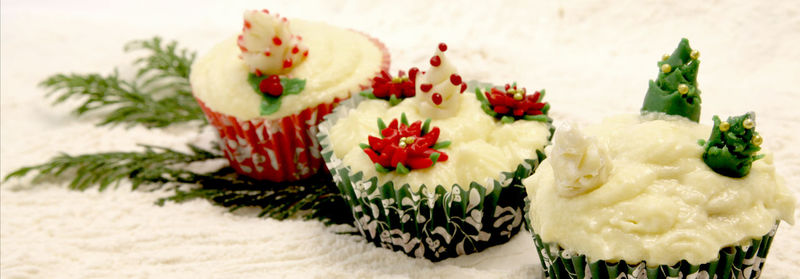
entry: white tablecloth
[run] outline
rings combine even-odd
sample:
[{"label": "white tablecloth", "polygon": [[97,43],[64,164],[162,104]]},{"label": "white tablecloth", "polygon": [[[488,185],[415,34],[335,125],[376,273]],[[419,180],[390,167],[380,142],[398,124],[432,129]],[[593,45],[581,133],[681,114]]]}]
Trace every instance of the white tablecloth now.
[{"label": "white tablecloth", "polygon": [[[657,75],[656,61],[665,53],[672,51],[682,36],[690,39],[692,46],[702,52],[699,80],[703,95],[702,123],[710,123],[711,115],[733,115],[752,110],[758,113],[758,129],[765,139],[764,147],[774,152],[777,167],[795,193],[800,192],[800,112],[800,46],[800,4],[796,1],[735,1],[720,3],[685,1],[678,3],[650,3],[646,1],[546,1],[494,2],[398,1],[238,2],[216,1],[3,1],[1,10],[0,173],[4,176],[19,167],[43,162],[63,151],[72,154],[137,149],[136,142],[180,148],[187,142],[208,143],[216,136],[209,128],[200,133],[191,125],[162,129],[94,127],[99,114],[76,117],[68,112],[76,103],[52,107],[37,83],[55,72],[110,73],[116,66],[125,74],[134,55],[121,52],[125,42],[159,35],[202,53],[218,42],[240,31],[242,10],[267,8],[292,18],[316,20],[360,30],[383,40],[391,51],[393,71],[424,65],[439,42],[448,42],[450,58],[464,78],[499,83],[515,81],[530,88],[546,88],[556,123],[567,120],[586,124],[617,113],[638,113],[649,80]],[[357,236],[339,235],[316,221],[278,221],[254,217],[253,212],[229,213],[202,200],[159,207],[152,202],[165,193],[131,192],[125,183],[115,190],[75,192],[58,183],[31,187],[27,179],[4,182],[0,191],[0,278],[246,278],[250,277],[523,278],[538,277],[541,269],[529,234],[523,231],[508,243],[480,253],[435,263],[374,247]],[[800,275],[800,230],[782,223],[769,256],[763,278],[791,278]]]}]

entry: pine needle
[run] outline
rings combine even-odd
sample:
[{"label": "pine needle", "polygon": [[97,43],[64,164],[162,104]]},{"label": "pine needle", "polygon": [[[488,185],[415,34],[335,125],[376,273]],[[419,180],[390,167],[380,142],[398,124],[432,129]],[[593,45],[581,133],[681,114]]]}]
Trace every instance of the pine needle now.
[{"label": "pine needle", "polygon": [[[111,186],[116,187],[123,181],[130,180],[134,191],[142,185],[150,185],[152,189],[158,189],[168,186],[175,186],[175,193],[171,196],[159,199],[155,204],[162,205],[169,201],[181,203],[198,198],[205,199],[234,211],[244,207],[261,207],[260,215],[278,219],[285,219],[295,216],[322,221],[327,224],[351,224],[352,218],[349,209],[333,183],[329,174],[321,173],[305,180],[293,182],[273,183],[249,178],[238,174],[229,166],[210,173],[198,173],[186,169],[187,164],[221,158],[219,151],[203,149],[193,145],[188,145],[190,152],[183,152],[168,148],[146,145],[141,145],[145,150],[137,152],[112,152],[89,154],[74,156],[62,154],[43,164],[21,168],[4,177],[4,181],[33,175],[32,183],[36,184],[46,180],[69,180],[69,188],[77,190],[85,190],[96,186],[100,192]],[[181,191],[181,185],[188,189]]]},{"label": "pine needle", "polygon": [[226,167],[215,172],[196,176],[195,182],[200,186],[185,190],[176,189],[174,195],[159,199],[156,203],[162,206],[167,200],[179,203],[198,198],[206,199],[218,205],[229,208],[232,212],[245,207],[257,207],[261,209],[259,215],[281,220],[295,216],[299,216],[305,219],[313,219],[322,221],[326,224],[352,224],[352,216],[349,208],[333,183],[329,173],[320,173],[310,178],[294,182],[284,182],[278,183],[256,180],[236,174],[232,168]]},{"label": "pine needle", "polygon": [[62,179],[69,180],[69,188],[77,190],[84,190],[96,185],[101,192],[110,186],[118,186],[120,182],[127,179],[131,181],[134,190],[144,183],[162,185],[172,182],[192,182],[197,174],[173,166],[180,164],[185,164],[212,159],[220,158],[220,155],[189,144],[190,152],[186,153],[167,148],[147,145],[141,145],[145,150],[137,152],[107,152],[74,156],[63,153],[42,164],[20,168],[4,177],[4,181],[14,178],[21,178],[34,173],[32,183],[36,184],[48,179]]},{"label": "pine needle", "polygon": [[49,90],[48,96],[56,95],[53,104],[59,104],[69,99],[78,99],[84,102],[73,111],[79,115],[107,107],[112,109],[98,125],[109,125],[124,124],[128,127],[139,124],[149,128],[160,127],[197,120],[207,123],[202,111],[192,95],[188,79],[191,66],[196,54],[185,49],[179,49],[174,41],[164,45],[158,36],[148,40],[134,41],[126,45],[125,51],[146,50],[148,54],[135,60],[133,64],[137,69],[136,77],[130,80],[121,79],[117,70],[108,75],[92,74],[57,74],[49,77],[39,84]]}]

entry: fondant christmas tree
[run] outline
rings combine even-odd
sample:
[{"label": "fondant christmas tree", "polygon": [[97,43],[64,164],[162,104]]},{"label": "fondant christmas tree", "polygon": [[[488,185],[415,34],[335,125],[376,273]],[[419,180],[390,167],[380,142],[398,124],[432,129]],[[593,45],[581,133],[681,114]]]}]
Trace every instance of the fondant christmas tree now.
[{"label": "fondant christmas tree", "polygon": [[752,111],[740,116],[729,117],[726,121],[721,121],[718,116],[713,116],[714,126],[708,141],[704,141],[704,151],[702,158],[707,165],[716,172],[723,175],[737,178],[746,176],[749,172],[754,161],[763,157],[755,154],[760,150],[760,146],[763,140],[759,134],[755,130],[755,115]]},{"label": "fondant christmas tree", "polygon": [[683,116],[698,123],[701,110],[701,100],[700,95],[701,91],[697,87],[697,83],[696,79],[699,65],[699,52],[690,48],[688,40],[684,38],[680,42],[678,46],[671,55],[664,55],[661,61],[658,62],[659,72],[657,79],[649,81],[649,87],[642,108],[642,112],[661,112],[666,114]]}]

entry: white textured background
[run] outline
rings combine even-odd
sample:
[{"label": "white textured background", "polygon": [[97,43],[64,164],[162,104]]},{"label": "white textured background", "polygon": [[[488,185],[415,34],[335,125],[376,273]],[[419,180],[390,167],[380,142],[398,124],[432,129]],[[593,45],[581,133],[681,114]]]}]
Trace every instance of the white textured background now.
[{"label": "white textured background", "polygon": [[[703,54],[699,80],[703,95],[702,123],[709,123],[712,114],[731,115],[753,110],[758,113],[758,129],[765,139],[765,147],[775,152],[776,166],[794,192],[800,192],[800,89],[800,1],[673,1],[607,1],[444,2],[306,1],[277,2],[183,1],[2,1],[1,13],[0,84],[0,176],[24,165],[40,163],[62,151],[73,154],[136,149],[136,142],[182,148],[186,141],[205,144],[212,140],[215,132],[187,126],[158,130],[95,127],[96,115],[77,118],[69,113],[70,105],[52,107],[36,84],[50,74],[63,72],[108,73],[118,65],[123,73],[135,55],[121,53],[124,42],[159,35],[202,53],[212,45],[240,30],[242,10],[267,8],[287,16],[321,21],[361,30],[383,40],[391,51],[394,70],[424,65],[439,41],[448,42],[450,56],[464,78],[499,83],[515,80],[531,88],[546,88],[555,119],[587,123],[613,113],[637,113],[649,80],[657,75],[656,62],[663,53],[671,52],[683,35]],[[356,236],[339,235],[317,222],[264,220],[247,213],[231,214],[204,201],[158,207],[152,202],[164,193],[131,192],[127,184],[101,194],[92,189],[82,193],[66,190],[64,185],[29,186],[25,180],[3,183],[0,192],[0,278],[132,278],[365,277],[396,278],[523,278],[538,277],[540,269],[529,234],[523,232],[507,244],[476,254],[434,264],[373,247]],[[800,230],[783,223],[779,229],[762,278],[796,278],[800,272]]]}]

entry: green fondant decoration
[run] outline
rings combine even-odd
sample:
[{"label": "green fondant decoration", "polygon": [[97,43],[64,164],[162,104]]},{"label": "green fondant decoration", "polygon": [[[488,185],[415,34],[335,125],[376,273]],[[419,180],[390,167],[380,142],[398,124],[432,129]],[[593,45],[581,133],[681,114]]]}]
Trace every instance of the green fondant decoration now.
[{"label": "green fondant decoration", "polygon": [[389,171],[389,170],[385,168],[378,163],[373,164],[375,165],[376,170],[380,173],[388,173]]},{"label": "green fondant decoration", "polygon": [[[701,91],[698,89],[696,80],[699,64],[699,60],[691,57],[692,50],[687,39],[683,38],[676,49],[667,59],[658,62],[659,72],[656,81],[650,80],[648,90],[645,97],[641,111],[643,112],[658,112],[685,117],[698,123],[701,111],[701,100],[700,95]],[[680,94],[679,87],[682,84],[686,85],[688,89],[685,94]],[[669,72],[661,71],[664,64],[669,65]]]},{"label": "green fondant decoration", "polygon": [[398,99],[395,95],[390,95],[390,97],[389,102],[391,106],[394,106],[398,104],[402,101],[402,99]]},{"label": "green fondant decoration", "polygon": [[[704,152],[702,155],[703,160],[711,169],[720,174],[731,177],[737,178],[746,176],[749,172],[754,161],[762,157],[755,154],[760,150],[759,145],[753,143],[753,138],[761,136],[755,130],[755,115],[752,111],[740,116],[729,117],[726,122],[730,127],[725,131],[721,131],[719,126],[723,123],[717,115],[713,117],[714,125],[709,138],[704,144]],[[749,129],[745,127],[746,120],[753,124]]]},{"label": "green fondant decoration", "polygon": [[398,163],[396,167],[396,172],[399,174],[404,175],[409,173],[410,171],[409,169],[405,167],[402,163]]},{"label": "green fondant decoration", "polygon": [[[361,96],[367,99],[372,100],[386,100],[377,97],[374,95],[372,87],[357,93]],[[398,98],[394,95],[390,95],[388,101],[390,105],[390,106],[394,106],[398,104],[403,101],[404,98]]]},{"label": "green fondant decoration", "polygon": [[435,143],[433,147],[431,148],[438,150],[440,149],[449,147],[451,145],[451,141],[443,141]]},{"label": "green fondant decoration", "polygon": [[304,90],[306,83],[306,79],[298,79],[281,77],[280,82],[283,88],[283,92],[280,96],[276,97],[265,94],[260,91],[259,85],[262,80],[267,79],[269,75],[258,76],[252,73],[248,74],[248,82],[255,91],[262,96],[260,107],[260,115],[269,115],[274,113],[280,109],[282,96],[297,94]]},{"label": "green fondant decoration", "polygon": [[429,118],[427,118],[424,122],[421,128],[421,133],[423,134],[427,134],[429,132],[430,128],[431,119]]},{"label": "green fondant decoration", "polygon": [[435,165],[438,161],[438,157],[439,158],[441,154],[437,152],[433,152],[435,153],[431,153],[431,156],[430,154],[429,158],[432,162],[432,164],[431,166]]},{"label": "green fondant decoration", "polygon": [[382,139],[383,137],[382,132],[385,128],[386,130],[386,125],[382,118],[378,118],[377,120],[377,124],[379,129],[379,135]]},{"label": "green fondant decoration", "polygon": [[373,89],[369,88],[369,89],[364,90],[360,92],[358,94],[367,99],[373,99],[371,100],[378,99],[378,98],[373,95]]}]

